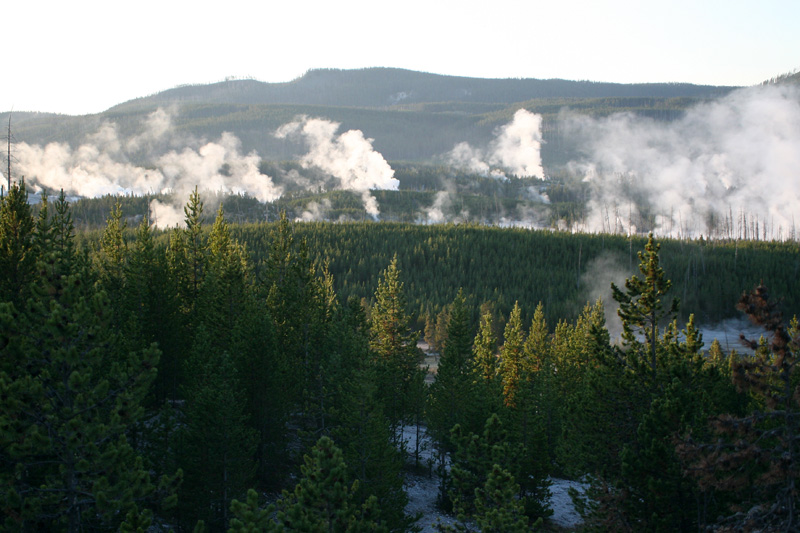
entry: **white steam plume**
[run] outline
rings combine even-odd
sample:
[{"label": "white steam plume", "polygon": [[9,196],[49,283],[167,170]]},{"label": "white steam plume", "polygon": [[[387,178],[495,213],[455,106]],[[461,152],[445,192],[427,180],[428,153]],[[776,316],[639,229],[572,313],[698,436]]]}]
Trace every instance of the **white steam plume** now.
[{"label": "white steam plume", "polygon": [[433,203],[430,207],[421,209],[421,222],[433,224],[438,224],[446,222],[447,218],[445,211],[449,210],[452,202],[450,193],[447,191],[440,191],[435,194]]},{"label": "white steam plume", "polygon": [[606,327],[613,342],[617,342],[622,332],[622,322],[617,312],[619,305],[613,298],[611,287],[612,282],[619,287],[624,287],[626,279],[629,277],[629,273],[622,263],[622,258],[605,251],[590,261],[587,265],[586,270],[580,277],[580,282],[582,289],[587,296],[587,301],[594,302],[601,300],[604,305]]},{"label": "white steam plume", "polygon": [[520,176],[544,178],[541,157],[542,129],[542,116],[520,108],[515,114],[511,122],[495,130],[495,136],[486,149],[475,148],[465,142],[459,143],[447,154],[451,164],[488,177],[507,179],[505,172]]},{"label": "white steam plume", "polygon": [[306,205],[302,214],[294,220],[306,222],[325,220],[332,206],[331,202],[328,198],[324,198],[320,203],[313,201]]},{"label": "white steam plume", "polygon": [[[571,166],[593,185],[587,231],[636,231],[640,214],[649,213],[652,221],[647,223],[657,234],[687,236],[706,235],[737,238],[748,237],[786,238],[793,234],[794,219],[800,197],[797,181],[800,157],[800,96],[796,88],[789,86],[767,86],[738,90],[725,97],[690,109],[679,119],[667,124],[625,113],[602,119],[568,115],[563,117],[566,133],[578,143],[585,155]],[[759,235],[755,235],[755,222],[760,223]]]},{"label": "white steam plume", "polygon": [[428,224],[438,224],[450,222],[458,224],[469,220],[470,216],[469,211],[462,205],[460,212],[457,212],[453,205],[453,200],[457,198],[454,184],[448,182],[444,182],[445,190],[436,192],[433,202],[429,207],[420,209],[417,218],[417,223]]},{"label": "white steam plume", "polygon": [[[67,194],[88,197],[95,197],[110,194],[144,194],[172,192],[176,205],[165,204],[154,200],[151,204],[151,219],[160,227],[172,226],[184,220],[181,205],[195,185],[201,190],[228,193],[247,193],[263,202],[275,200],[282,192],[269,177],[259,173],[260,157],[254,152],[246,155],[242,154],[239,140],[231,133],[223,133],[218,141],[205,143],[198,147],[187,147],[180,151],[168,150],[171,138],[171,115],[160,108],[146,118],[139,132],[127,138],[121,138],[114,123],[106,122],[82,144],[74,149],[64,143],[51,143],[44,147],[20,142],[16,147],[17,166],[21,175],[25,175],[33,185],[51,190],[64,190]],[[156,168],[144,168],[130,162],[131,156],[146,150],[151,156]]]},{"label": "white steam plume", "polygon": [[304,140],[309,150],[301,159],[301,163],[305,168],[316,167],[329,174],[338,180],[336,188],[360,193],[366,210],[372,216],[377,219],[379,212],[377,202],[370,192],[374,189],[387,190],[398,190],[399,182],[394,177],[394,172],[380,153],[374,150],[371,139],[367,139],[360,130],[351,130],[336,136],[340,124],[323,119],[302,116],[295,121],[281,126],[274,135],[279,138],[292,138]]}]

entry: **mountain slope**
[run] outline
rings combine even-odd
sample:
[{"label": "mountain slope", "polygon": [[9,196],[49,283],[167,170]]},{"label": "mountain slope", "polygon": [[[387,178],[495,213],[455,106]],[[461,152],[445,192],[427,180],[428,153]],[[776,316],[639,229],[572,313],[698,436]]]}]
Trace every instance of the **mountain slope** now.
[{"label": "mountain slope", "polygon": [[544,147],[541,155],[546,166],[569,160],[566,143],[554,137],[556,118],[561,109],[568,107],[578,113],[601,115],[629,111],[661,120],[671,120],[692,104],[728,93],[732,88],[673,83],[653,84],[627,84],[526,79],[481,79],[438,75],[399,69],[373,68],[358,70],[312,70],[296,80],[285,83],[266,83],[253,80],[232,80],[206,85],[182,86],[120,104],[100,114],[83,116],[46,115],[12,116],[14,139],[32,144],[66,143],[74,147],[84,142],[105,122],[113,122],[121,136],[135,134],[147,116],[158,108],[169,109],[173,115],[172,126],[179,133],[193,139],[215,140],[226,130],[240,138],[244,152],[256,151],[264,160],[294,159],[302,147],[274,138],[273,131],[302,114],[341,123],[340,132],[355,128],[374,141],[374,148],[391,161],[438,161],[458,143],[467,142],[475,146],[486,145],[497,127],[508,122],[516,110],[523,107],[543,116]]},{"label": "mountain slope", "polygon": [[125,103],[111,109],[118,110],[134,105],[188,102],[253,104],[290,104],[359,107],[389,107],[394,105],[431,102],[512,103],[538,98],[677,97],[709,98],[727,93],[732,87],[701,86],[684,83],[625,84],[581,81],[525,79],[484,79],[439,75],[392,68],[371,68],[356,70],[321,69],[308,71],[304,76],[287,83],[266,83],[253,80],[230,80],[213,84],[176,87],[151,96]]}]

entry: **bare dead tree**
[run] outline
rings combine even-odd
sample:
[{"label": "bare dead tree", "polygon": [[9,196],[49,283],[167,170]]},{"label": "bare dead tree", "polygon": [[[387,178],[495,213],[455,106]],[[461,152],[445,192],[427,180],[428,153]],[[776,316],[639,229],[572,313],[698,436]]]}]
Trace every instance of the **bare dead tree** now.
[{"label": "bare dead tree", "polygon": [[[12,178],[11,179],[12,163],[13,158],[12,153],[13,140],[11,124],[12,116],[12,112],[9,112],[7,134],[7,151],[6,158],[7,162],[6,177],[7,178],[6,191],[10,191]],[[0,186],[0,191],[2,188]]]}]

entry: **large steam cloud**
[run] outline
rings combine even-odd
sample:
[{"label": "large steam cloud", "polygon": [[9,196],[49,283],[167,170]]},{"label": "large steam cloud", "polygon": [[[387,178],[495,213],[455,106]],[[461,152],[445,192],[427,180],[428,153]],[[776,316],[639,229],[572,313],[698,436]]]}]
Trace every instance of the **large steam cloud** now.
[{"label": "large steam cloud", "polygon": [[[159,109],[147,117],[137,132],[123,137],[114,123],[105,122],[79,146],[74,149],[65,143],[51,143],[44,147],[22,143],[16,146],[17,169],[37,189],[62,190],[71,195],[90,197],[119,194],[171,193],[175,203],[164,203],[154,199],[150,205],[150,219],[159,227],[169,227],[183,223],[182,205],[195,186],[201,190],[226,193],[245,193],[263,202],[275,201],[284,192],[272,179],[259,171],[260,156],[255,152],[243,155],[240,140],[226,131],[214,142],[177,138],[172,131],[172,113]],[[293,137],[304,141],[309,150],[300,160],[305,168],[313,167],[330,176],[334,181],[333,188],[354,191],[360,194],[367,212],[377,219],[379,211],[377,202],[370,191],[374,189],[397,190],[399,185],[390,166],[361,131],[353,130],[337,135],[338,124],[323,119],[303,117],[282,127],[275,133],[279,137]],[[322,184],[305,176],[289,174],[285,177],[305,190]],[[302,217],[310,219],[322,216],[330,205],[309,210]],[[150,160],[153,167],[147,168],[131,163],[131,160]]]},{"label": "large steam cloud", "polygon": [[798,91],[790,86],[766,86],[738,90],[725,97],[690,109],[681,119],[666,123],[626,114],[620,114],[599,120],[583,116],[568,115],[563,118],[566,131],[583,153],[583,158],[571,164],[593,187],[585,230],[613,232],[653,231],[663,235],[785,239],[794,237],[794,217],[800,197],[796,178],[800,165],[800,101]]},{"label": "large steam cloud", "polygon": [[[107,121],[82,144],[74,149],[64,143],[51,143],[44,147],[20,143],[14,149],[19,173],[26,176],[35,188],[45,188],[52,191],[62,189],[69,195],[93,197],[111,194],[134,194],[173,193],[175,205],[165,204],[155,200],[151,204],[151,220],[159,226],[166,227],[182,223],[183,215],[180,206],[194,187],[209,191],[228,193],[246,193],[264,202],[279,198],[281,191],[270,178],[259,172],[260,157],[255,153],[242,154],[239,140],[233,134],[225,133],[215,142],[183,141],[198,146],[188,146],[179,151],[170,148],[171,115],[160,108],[148,116],[139,132],[127,138],[120,137],[116,124]],[[153,160],[154,168],[144,168],[130,162],[132,157],[146,151]]]},{"label": "large steam cloud", "polygon": [[379,212],[377,202],[370,191],[374,189],[397,190],[400,182],[394,178],[394,172],[380,153],[374,150],[371,139],[367,139],[360,130],[351,130],[336,136],[340,124],[323,119],[302,116],[278,129],[275,135],[279,138],[291,138],[303,140],[308,147],[308,151],[301,159],[301,163],[305,168],[316,167],[331,175],[339,181],[335,188],[360,192],[367,213],[377,219]]},{"label": "large steam cloud", "polygon": [[520,108],[515,114],[511,122],[497,129],[494,138],[485,149],[475,148],[465,142],[459,143],[447,155],[449,162],[453,165],[486,176],[490,176],[501,179],[507,179],[506,172],[519,176],[544,178],[541,157],[542,129],[542,116]]}]

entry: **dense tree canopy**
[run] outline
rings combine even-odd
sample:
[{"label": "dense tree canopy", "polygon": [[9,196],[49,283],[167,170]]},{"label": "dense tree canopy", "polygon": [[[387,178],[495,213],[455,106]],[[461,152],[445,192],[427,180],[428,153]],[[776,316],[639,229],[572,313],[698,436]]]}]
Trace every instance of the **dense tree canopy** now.
[{"label": "dense tree canopy", "polygon": [[[440,485],[438,504],[459,517],[457,528],[505,532],[548,526],[550,476],[588,477],[591,485],[580,503],[587,529],[647,531],[797,527],[797,322],[786,324],[764,288],[742,298],[739,307],[767,329],[768,339],[747,344],[745,353],[725,352],[718,342],[704,343],[693,314],[680,315],[675,300],[706,318],[720,316],[726,298],[756,276],[775,282],[792,306],[797,244],[647,241],[603,235],[583,236],[464,225],[426,226],[363,223],[298,224],[283,215],[274,223],[240,225],[229,222],[224,205],[207,224],[203,198],[195,191],[186,207],[184,227],[159,233],[146,222],[127,229],[123,202],[110,203],[103,232],[77,233],[66,197],[29,207],[23,182],[0,201],[0,374],[0,507],[5,530],[144,530],[153,523],[183,531],[265,530],[410,531],[416,517],[407,514],[403,470],[426,467]],[[634,244],[644,248],[623,286],[609,284],[610,300],[585,303],[588,263],[611,252],[634,266]],[[426,371],[418,341],[425,324],[436,349],[436,373]],[[616,340],[606,327],[606,308],[618,311],[623,336]],[[431,465],[421,461],[423,432],[433,441]],[[274,507],[260,505],[261,495],[285,491]],[[405,436],[411,427],[418,440],[411,458]],[[702,271],[729,272],[726,280]]]}]

